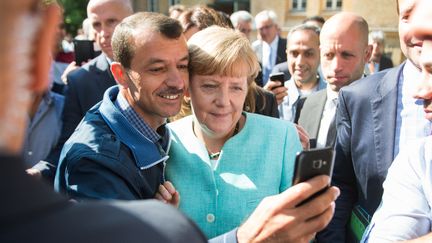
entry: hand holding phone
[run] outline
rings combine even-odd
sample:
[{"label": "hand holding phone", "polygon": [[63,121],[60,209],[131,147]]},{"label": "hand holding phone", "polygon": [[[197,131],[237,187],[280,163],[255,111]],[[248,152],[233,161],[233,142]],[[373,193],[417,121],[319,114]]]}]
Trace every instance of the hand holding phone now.
[{"label": "hand holding phone", "polygon": [[269,79],[272,81],[278,81],[282,84],[280,85],[283,86],[285,81],[284,74],[283,72],[276,72],[278,73],[274,73],[270,74]]},{"label": "hand holding phone", "polygon": [[[316,176],[321,175],[327,175],[331,178],[333,170],[334,160],[334,155],[333,146],[324,148],[305,150],[298,153],[296,157],[295,164],[294,174],[292,184],[294,185],[308,180]],[[327,187],[312,196],[298,205],[301,205],[311,200],[326,190],[329,187]]]},{"label": "hand holding phone", "polygon": [[73,41],[74,45],[75,59],[76,65],[81,66],[81,64],[87,62],[97,56],[97,55],[94,49],[94,41],[88,40],[76,40],[76,39]]}]

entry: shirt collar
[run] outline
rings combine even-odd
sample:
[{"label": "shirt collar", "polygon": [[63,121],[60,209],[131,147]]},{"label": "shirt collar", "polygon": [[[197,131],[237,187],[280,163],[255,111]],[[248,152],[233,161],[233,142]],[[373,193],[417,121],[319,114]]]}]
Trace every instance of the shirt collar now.
[{"label": "shirt collar", "polygon": [[131,125],[136,129],[144,136],[154,143],[158,142],[162,137],[145,122],[130,105],[123,95],[122,92],[119,92],[116,99],[115,104],[116,106],[120,111],[126,118]]},{"label": "shirt collar", "polygon": [[339,98],[338,97],[338,92],[334,91],[330,88],[330,85],[328,85],[326,89],[327,95],[327,100],[331,100]]},{"label": "shirt collar", "polygon": [[407,61],[402,72],[403,76],[401,80],[403,80],[402,87],[403,93],[405,93],[412,96],[417,88],[420,78],[421,73],[410,60],[407,60]]}]

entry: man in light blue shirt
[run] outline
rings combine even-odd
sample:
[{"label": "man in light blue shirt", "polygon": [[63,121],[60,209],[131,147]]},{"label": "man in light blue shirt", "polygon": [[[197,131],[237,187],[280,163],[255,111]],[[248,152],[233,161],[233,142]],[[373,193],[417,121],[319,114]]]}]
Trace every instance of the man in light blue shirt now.
[{"label": "man in light blue shirt", "polygon": [[318,68],[320,63],[319,36],[320,29],[317,26],[303,24],[295,27],[288,32],[287,43],[287,47],[286,51],[287,55],[287,63],[289,71],[292,74],[291,79],[285,82],[283,86],[278,82],[274,81],[269,81],[265,87],[268,90],[274,93],[280,105],[278,106],[280,118],[293,122],[297,122],[298,118],[298,111],[302,103],[301,98],[306,96],[316,91],[323,89],[327,86],[326,82],[318,75]]},{"label": "man in light blue shirt", "polygon": [[[431,213],[432,197],[432,135],[414,142],[405,147],[401,147],[401,151],[389,169],[386,179],[383,185],[384,189],[381,206],[374,215],[371,223],[363,237],[362,242],[371,242],[375,243],[412,240],[407,242],[432,242],[432,217]],[[420,1],[414,12],[412,20],[412,27],[414,35],[421,41],[423,41],[423,46],[420,61],[422,69],[422,74],[419,85],[416,87],[415,98],[424,99],[423,103],[424,107],[425,116],[428,120],[432,120],[432,71],[431,67],[432,63],[432,1]]]}]

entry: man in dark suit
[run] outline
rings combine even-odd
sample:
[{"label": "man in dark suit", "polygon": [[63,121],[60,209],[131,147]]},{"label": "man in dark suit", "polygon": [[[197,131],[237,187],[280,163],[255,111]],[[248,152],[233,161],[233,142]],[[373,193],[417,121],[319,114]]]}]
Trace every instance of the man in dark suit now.
[{"label": "man in dark suit", "polygon": [[[423,101],[412,97],[420,77],[419,59],[423,42],[412,36],[410,22],[407,21],[417,0],[403,1],[398,0],[399,24],[399,35],[402,51],[407,58],[406,62],[394,68],[367,77],[341,90],[339,96],[339,104],[337,114],[337,134],[336,153],[333,178],[333,183],[341,187],[341,196],[336,205],[336,214],[332,221],[323,234],[324,242],[354,242],[351,234],[346,238],[348,232],[355,229],[348,230],[349,225],[361,218],[357,212],[362,212],[363,218],[370,219],[380,203],[383,190],[382,184],[387,174],[387,171],[393,160],[403,146],[407,145],[410,140],[426,136],[431,134],[431,123],[424,118]],[[364,220],[366,226],[369,220]]]},{"label": "man in dark suit", "polygon": [[299,117],[299,124],[306,130],[314,144],[318,147],[333,146],[336,137],[334,117],[336,112],[337,102],[337,97],[339,89],[362,77],[365,63],[369,60],[371,49],[368,45],[368,24],[362,17],[354,14],[342,12],[333,16],[325,22],[321,31],[320,38],[320,46],[321,66],[324,77],[327,82],[327,88],[319,91],[308,96],[305,101]]},{"label": "man in dark suit", "polygon": [[111,36],[117,24],[124,18],[133,13],[132,6],[130,0],[92,0],[88,2],[87,11],[87,16],[95,32],[95,38],[96,42],[101,48],[102,54],[97,57],[78,69],[67,75],[67,83],[65,94],[65,103],[62,118],[63,123],[61,135],[58,144],[51,152],[48,157],[28,171],[33,174],[41,172],[43,177],[50,182],[53,181],[55,172],[60,155],[61,150],[65,142],[71,135],[88,110],[101,100],[106,89],[116,84],[110,70],[110,63],[113,58],[111,43]]},{"label": "man in dark suit", "polygon": [[[54,45],[53,37],[60,17],[60,11],[57,5],[51,5],[52,1],[46,1],[49,5],[41,7],[38,2],[30,1],[2,0],[0,4],[0,27],[5,35],[0,41],[0,62],[8,64],[2,73],[3,77],[12,77],[0,80],[3,91],[0,100],[0,195],[6,195],[0,202],[0,242],[144,242],[207,242],[194,224],[175,209],[154,200],[129,202],[93,202],[73,203],[54,193],[44,184],[25,174],[22,159],[20,155],[26,127],[27,113],[30,108],[31,92],[44,90],[47,86],[47,75],[51,61],[49,51]],[[210,242],[253,242],[258,241],[277,242],[295,242],[306,240],[318,230],[328,223],[333,213],[332,205],[338,193],[337,188],[331,188],[325,193],[300,207],[294,207],[300,202],[326,186],[329,182],[329,177],[320,176],[289,189],[282,194],[266,198],[244,224],[237,229]],[[24,52],[22,46],[30,47]],[[278,227],[273,227],[277,221]]]},{"label": "man in dark suit", "polygon": [[382,31],[373,31],[369,33],[369,44],[372,45],[372,54],[370,59],[367,65],[367,69],[369,74],[372,74],[385,69],[392,68],[393,64],[391,59],[385,56],[384,51],[385,44],[384,41],[384,32]]},{"label": "man in dark suit", "polygon": [[259,32],[259,39],[252,43],[253,49],[257,56],[262,68],[262,78],[259,80],[257,80],[258,85],[263,86],[265,85],[273,68],[276,64],[281,63],[286,61],[286,39],[282,38],[278,35],[278,30],[277,17],[274,11],[264,10],[256,15],[255,19],[255,23],[257,28]]}]

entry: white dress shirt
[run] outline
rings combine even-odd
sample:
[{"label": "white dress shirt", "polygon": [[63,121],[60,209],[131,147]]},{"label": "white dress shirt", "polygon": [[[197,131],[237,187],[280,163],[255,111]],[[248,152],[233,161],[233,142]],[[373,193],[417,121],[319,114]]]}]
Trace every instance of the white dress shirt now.
[{"label": "white dress shirt", "polygon": [[278,106],[279,114],[279,118],[293,122],[296,114],[297,104],[301,97],[306,97],[310,94],[326,87],[326,83],[320,78],[316,86],[310,90],[305,91],[299,90],[294,81],[292,77],[289,81],[285,82],[284,86],[288,89],[288,95],[284,97],[282,103]]},{"label": "white dress shirt", "polygon": [[425,118],[423,103],[423,99],[417,99],[413,97],[420,80],[421,80],[421,73],[408,59],[399,78],[398,87],[397,110],[394,154],[395,158],[400,149],[401,149],[413,140],[427,136],[431,134],[431,122]]},{"label": "white dress shirt", "polygon": [[384,191],[381,205],[375,213],[370,224],[363,237],[362,242],[378,243],[408,240],[417,238],[431,232],[432,223],[432,210],[431,212],[432,201],[432,136],[427,136],[429,137],[417,140],[402,148],[400,153],[390,167],[385,181],[383,185]]},{"label": "white dress shirt", "polygon": [[268,81],[269,76],[271,72],[276,63],[277,51],[279,38],[277,35],[270,44],[266,43],[268,42],[262,41],[262,55],[263,81],[263,85],[265,85]]},{"label": "white dress shirt", "polygon": [[328,133],[330,125],[335,117],[337,105],[338,92],[331,90],[330,86],[327,86],[327,98],[323,113],[321,118],[318,135],[317,138],[317,148],[322,148],[326,146],[327,138]]}]

